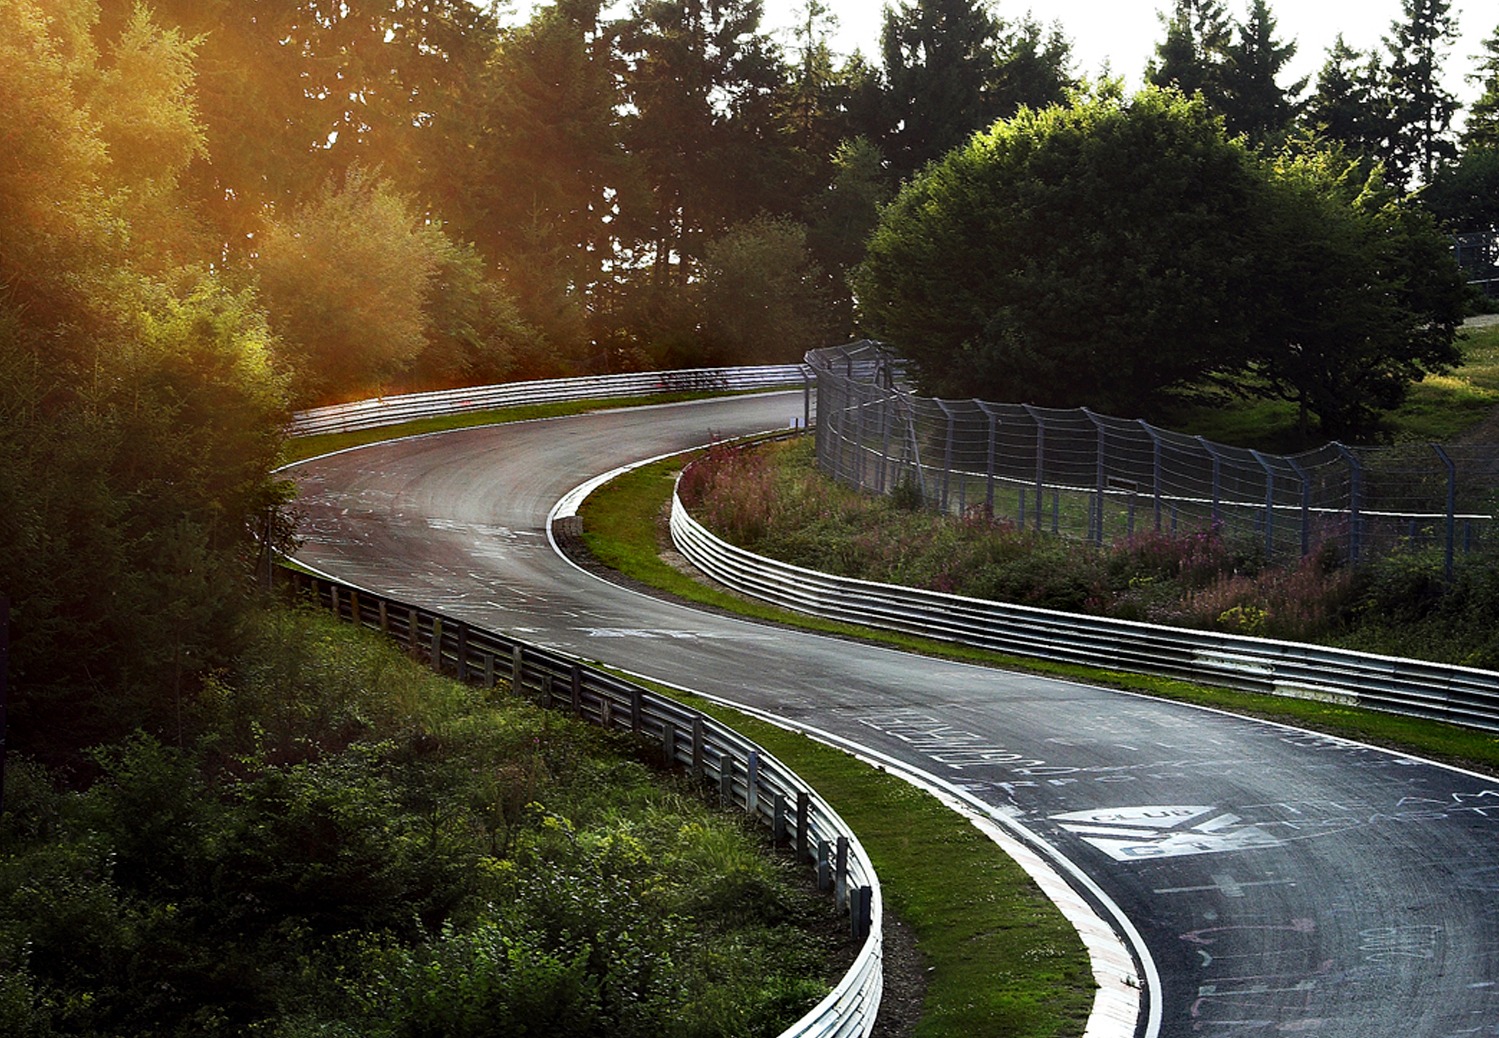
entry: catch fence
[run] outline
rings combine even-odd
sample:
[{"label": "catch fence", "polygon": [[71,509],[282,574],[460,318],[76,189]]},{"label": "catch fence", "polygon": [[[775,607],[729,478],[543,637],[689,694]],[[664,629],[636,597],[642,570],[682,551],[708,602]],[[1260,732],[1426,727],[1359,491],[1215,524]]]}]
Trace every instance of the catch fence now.
[{"label": "catch fence", "polygon": [[1480,232],[1455,235],[1454,252],[1456,260],[1463,269],[1468,284],[1478,288],[1492,298],[1499,298],[1499,232]]},{"label": "catch fence", "polygon": [[1491,445],[1418,444],[1382,448],[1350,447],[1336,443],[1290,456],[1231,446],[1092,411],[919,397],[908,388],[900,360],[877,343],[867,341],[806,354],[817,380],[817,456],[821,469],[845,484],[960,515],[976,512],[1034,530],[1078,537],[1100,544],[1150,531],[1179,534],[1212,532],[1267,559],[1297,558],[1332,548],[1355,562],[1404,548],[1440,553],[1449,574],[1457,557],[1499,540],[1494,521],[1499,508],[1499,450]]}]

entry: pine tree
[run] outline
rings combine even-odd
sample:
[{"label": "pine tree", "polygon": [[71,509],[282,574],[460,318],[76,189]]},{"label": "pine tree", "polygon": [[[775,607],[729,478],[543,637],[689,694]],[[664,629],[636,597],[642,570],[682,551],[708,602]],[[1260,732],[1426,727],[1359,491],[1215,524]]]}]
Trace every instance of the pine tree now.
[{"label": "pine tree", "polygon": [[1474,72],[1468,76],[1469,81],[1479,86],[1483,94],[1469,107],[1467,123],[1461,139],[1464,150],[1483,148],[1499,151],[1499,26],[1483,44],[1484,54],[1474,56],[1477,66]]},{"label": "pine tree", "polygon": [[1440,161],[1455,156],[1456,149],[1450,138],[1450,125],[1459,105],[1454,96],[1441,85],[1440,75],[1444,49],[1456,39],[1457,28],[1450,10],[1450,0],[1403,0],[1403,19],[1391,24],[1392,35],[1383,41],[1391,56],[1387,83],[1392,115],[1391,133],[1383,156],[1391,182],[1404,187],[1417,174],[1423,182],[1430,182]]},{"label": "pine tree", "polygon": [[1276,22],[1265,0],[1252,0],[1248,21],[1236,27],[1236,39],[1226,48],[1223,72],[1223,109],[1229,132],[1245,134],[1255,145],[1265,145],[1281,137],[1294,117],[1298,106],[1294,99],[1306,89],[1308,80],[1303,78],[1283,89],[1277,79],[1296,52],[1296,43],[1283,43],[1276,39]]},{"label": "pine tree", "polygon": [[881,40],[887,86],[887,122],[892,129],[883,151],[901,176],[905,176],[954,147],[995,117],[988,89],[998,60],[999,22],[982,3],[971,0],[918,0],[886,8]]},{"label": "pine tree", "polygon": [[1166,37],[1156,48],[1156,56],[1147,69],[1147,80],[1155,86],[1176,88],[1188,95],[1200,93],[1211,109],[1218,112],[1225,111],[1225,72],[1232,35],[1231,24],[1222,0],[1177,0],[1171,16],[1160,16],[1166,28]]},{"label": "pine tree", "polygon": [[1048,30],[1028,18],[1012,25],[993,15],[986,0],[908,0],[898,10],[887,6],[882,38],[886,92],[885,131],[879,143],[898,176],[904,178],[999,119],[1012,115],[1021,106],[1041,107],[1063,101],[1072,83],[1068,69],[1071,47],[1056,28]]},{"label": "pine tree", "polygon": [[1326,60],[1318,74],[1314,91],[1303,110],[1303,122],[1314,135],[1339,144],[1351,154],[1371,160],[1382,152],[1388,135],[1389,115],[1383,85],[1384,76],[1377,54],[1351,49],[1340,34],[1329,49]]}]

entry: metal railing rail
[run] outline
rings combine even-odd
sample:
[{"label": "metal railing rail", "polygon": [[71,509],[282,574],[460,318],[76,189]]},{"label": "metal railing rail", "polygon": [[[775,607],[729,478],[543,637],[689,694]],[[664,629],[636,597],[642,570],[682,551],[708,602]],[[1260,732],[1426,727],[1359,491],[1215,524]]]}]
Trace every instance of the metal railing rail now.
[{"label": "metal railing rail", "polygon": [[807,388],[810,384],[810,369],[801,364],[643,372],[530,381],[374,398],[296,412],[288,432],[293,436],[368,429],[423,418],[525,405],[584,400],[598,400],[686,393],[739,392],[783,388]]},{"label": "metal railing rail", "polygon": [[713,579],[737,591],[783,607],[831,619],[949,641],[1016,656],[1173,677],[1237,690],[1328,701],[1499,732],[1499,672],[1368,654],[1335,648],[1176,628],[1036,608],[834,576],[759,556],[721,540],[697,522],[674,494],[670,522],[673,543],[683,556]]},{"label": "metal railing rail", "polygon": [[506,635],[318,575],[288,568],[284,571],[297,592],[334,615],[390,637],[434,668],[489,688],[504,683],[514,692],[609,729],[632,733],[661,752],[662,761],[717,789],[722,802],[740,807],[753,818],[771,828],[776,844],[793,849],[799,860],[816,864],[819,888],[832,891],[840,910],[848,912],[852,936],[862,944],[856,960],[832,992],[778,1038],[865,1038],[873,1027],[883,990],[882,899],[875,869],[854,833],[812,788],[765,750],[709,716],[560,653],[525,643]]}]

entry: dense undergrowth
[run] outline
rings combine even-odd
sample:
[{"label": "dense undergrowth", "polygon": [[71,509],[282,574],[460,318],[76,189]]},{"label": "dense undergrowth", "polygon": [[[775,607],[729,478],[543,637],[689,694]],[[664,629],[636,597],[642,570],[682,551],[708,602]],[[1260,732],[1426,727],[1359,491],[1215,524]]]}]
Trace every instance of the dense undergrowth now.
[{"label": "dense undergrowth", "polygon": [[1346,645],[1368,651],[1492,668],[1499,667],[1499,566],[1489,553],[1459,557],[1451,581],[1446,578],[1440,551],[1408,551],[1351,568],[1330,548],[1288,566],[1266,564],[1255,546],[1234,544],[1212,528],[1173,535],[1149,531],[1098,547],[972,513],[958,520],[926,512],[901,496],[873,497],[838,486],[816,471],[811,441],[803,440],[751,448],[719,446],[683,474],[682,500],[708,528],[745,549],[824,572],[982,598],[1142,621],[1260,636]]},{"label": "dense undergrowth", "polygon": [[636,761],[631,743],[505,695],[493,696],[426,673],[389,646],[306,611],[280,609],[257,615],[245,655],[183,711],[173,743],[142,734],[94,750],[89,775],[48,773],[32,762],[10,762],[0,848],[0,1034],[20,1038],[60,1035],[291,1036],[744,1036],[776,1033],[821,997],[842,937],[832,912],[739,816],[712,810],[690,789]]}]

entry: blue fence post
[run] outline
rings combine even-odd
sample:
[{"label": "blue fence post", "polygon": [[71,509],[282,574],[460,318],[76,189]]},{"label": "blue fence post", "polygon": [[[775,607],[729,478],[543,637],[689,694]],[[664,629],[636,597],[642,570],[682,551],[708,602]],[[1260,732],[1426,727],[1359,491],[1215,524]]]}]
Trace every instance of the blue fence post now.
[{"label": "blue fence post", "polygon": [[1212,481],[1211,520],[1214,526],[1218,526],[1221,520],[1221,458],[1210,442],[1201,436],[1196,436],[1196,440],[1212,461]]},{"label": "blue fence post", "polygon": [[1445,551],[1444,570],[1445,578],[1449,581],[1453,578],[1456,534],[1455,510],[1456,506],[1456,466],[1450,456],[1440,444],[1431,444],[1432,448],[1444,465],[1447,474],[1445,532]]},{"label": "blue fence post", "polygon": [[[987,516],[992,518],[994,514],[994,487],[998,417],[985,402],[974,399],[974,403],[987,418],[988,425],[986,465],[986,486],[985,507]],[[1023,529],[1024,523],[1023,496],[1019,524]]]},{"label": "blue fence post", "polygon": [[1251,454],[1264,470],[1266,477],[1264,550],[1267,562],[1274,558],[1274,504],[1275,482],[1274,471],[1262,453],[1256,450],[1250,450]]},{"label": "blue fence post", "polygon": [[1091,534],[1095,544],[1101,546],[1104,540],[1105,504],[1104,499],[1107,479],[1105,430],[1103,424],[1095,414],[1085,407],[1079,410],[1094,424],[1097,434],[1095,454],[1096,485]]},{"label": "blue fence post", "polygon": [[1152,441],[1152,487],[1155,531],[1160,532],[1162,527],[1162,461],[1163,453],[1161,441],[1154,428],[1141,418],[1139,424]]},{"label": "blue fence post", "polygon": [[1036,529],[1039,533],[1042,529],[1042,517],[1044,510],[1045,431],[1045,425],[1038,413],[1031,404],[1022,405],[1035,426],[1036,445],[1035,453]]},{"label": "blue fence post", "polygon": [[1335,448],[1348,464],[1350,469],[1349,518],[1349,558],[1351,563],[1358,564],[1361,553],[1361,513],[1363,472],[1362,467],[1356,456],[1344,444],[1334,441],[1331,445]]},{"label": "blue fence post", "polygon": [[1292,457],[1284,458],[1295,473],[1301,485],[1300,522],[1300,551],[1302,558],[1310,554],[1310,514],[1311,488],[1309,476],[1304,467]]}]

